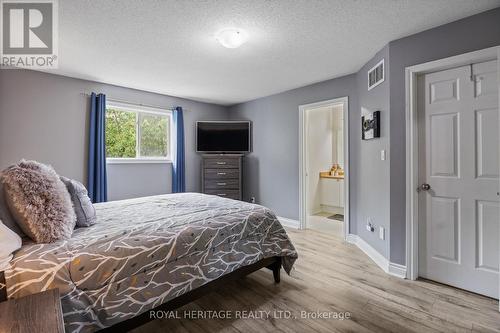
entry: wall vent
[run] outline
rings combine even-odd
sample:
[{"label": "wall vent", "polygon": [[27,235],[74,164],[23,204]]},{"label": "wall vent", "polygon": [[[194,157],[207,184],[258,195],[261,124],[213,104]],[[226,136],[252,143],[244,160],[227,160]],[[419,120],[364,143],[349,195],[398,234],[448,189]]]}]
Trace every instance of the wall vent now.
[{"label": "wall vent", "polygon": [[385,71],[384,64],[384,59],[383,59],[368,71],[368,90],[372,89],[383,82],[385,78],[384,71]]}]

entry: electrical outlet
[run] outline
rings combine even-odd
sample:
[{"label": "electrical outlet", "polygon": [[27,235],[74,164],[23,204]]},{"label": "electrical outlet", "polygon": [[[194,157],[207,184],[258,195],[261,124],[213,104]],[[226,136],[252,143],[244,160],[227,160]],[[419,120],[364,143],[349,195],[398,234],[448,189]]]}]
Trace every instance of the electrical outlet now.
[{"label": "electrical outlet", "polygon": [[379,237],[381,240],[385,240],[385,228],[383,227],[379,227]]},{"label": "electrical outlet", "polygon": [[368,217],[367,219],[366,230],[370,232],[374,232],[375,230],[374,222],[372,217]]},{"label": "electrical outlet", "polygon": [[251,203],[255,203],[256,201],[255,197],[251,197],[250,201]]},{"label": "electrical outlet", "polygon": [[373,225],[371,222],[368,222],[368,224],[366,226],[367,231],[372,232],[376,231],[375,230],[374,226]]}]

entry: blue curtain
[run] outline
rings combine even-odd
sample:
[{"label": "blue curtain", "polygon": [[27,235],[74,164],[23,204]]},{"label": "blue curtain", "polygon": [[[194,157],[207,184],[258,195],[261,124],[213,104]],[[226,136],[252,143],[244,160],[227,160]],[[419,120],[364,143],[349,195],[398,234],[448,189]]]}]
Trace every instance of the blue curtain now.
[{"label": "blue curtain", "polygon": [[105,122],[106,96],[103,94],[99,94],[91,93],[91,99],[90,122],[88,155],[88,182],[87,187],[89,194],[89,196],[93,203],[106,202],[107,200],[107,184],[106,161],[105,138]]},{"label": "blue curtain", "polygon": [[184,131],[183,112],[182,107],[176,107],[173,111],[173,124],[175,129],[176,135],[176,148],[173,157],[172,180],[172,193],[178,193],[185,192],[185,158],[184,135]]}]

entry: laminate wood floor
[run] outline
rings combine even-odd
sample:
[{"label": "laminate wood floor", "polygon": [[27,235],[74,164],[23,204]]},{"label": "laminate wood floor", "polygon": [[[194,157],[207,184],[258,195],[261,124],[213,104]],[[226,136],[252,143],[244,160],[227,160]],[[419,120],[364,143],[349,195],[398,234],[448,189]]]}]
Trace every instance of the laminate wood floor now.
[{"label": "laminate wood floor", "polygon": [[[250,275],[243,280],[229,284],[225,287],[181,308],[176,312],[182,319],[158,319],[136,329],[133,333],[157,332],[347,332],[500,332],[500,314],[498,310],[498,301],[460,290],[428,281],[409,281],[390,276],[385,273],[355,246],[344,242],[339,235],[310,230],[302,231],[286,229],[299,253],[299,258],[290,277],[282,272],[281,284],[274,284],[271,271],[263,269]],[[202,310],[205,316],[216,314],[220,316],[224,310],[230,311],[231,319],[188,319],[184,316],[194,310]],[[260,311],[270,311],[269,317],[263,313],[259,319],[246,319],[244,314],[260,316]],[[346,312],[350,312],[350,319],[335,318]],[[331,318],[313,318],[319,312]],[[303,318],[303,311],[310,317]],[[293,316],[287,319],[279,317]]]}]

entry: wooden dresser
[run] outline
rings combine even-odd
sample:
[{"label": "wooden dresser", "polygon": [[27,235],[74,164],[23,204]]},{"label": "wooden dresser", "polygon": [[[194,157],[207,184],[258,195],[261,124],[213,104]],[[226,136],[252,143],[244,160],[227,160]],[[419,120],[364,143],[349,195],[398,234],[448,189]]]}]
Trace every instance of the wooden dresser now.
[{"label": "wooden dresser", "polygon": [[219,196],[238,200],[242,200],[242,161],[243,155],[239,154],[206,154],[202,156],[202,192],[206,194],[218,195]]}]

